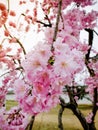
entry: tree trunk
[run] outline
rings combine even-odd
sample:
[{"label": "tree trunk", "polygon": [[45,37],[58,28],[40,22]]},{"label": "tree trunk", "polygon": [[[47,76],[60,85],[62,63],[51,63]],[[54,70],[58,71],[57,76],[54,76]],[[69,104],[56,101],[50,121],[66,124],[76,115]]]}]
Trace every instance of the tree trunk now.
[{"label": "tree trunk", "polygon": [[87,123],[85,118],[83,114],[81,113],[79,109],[72,105],[70,109],[71,109],[74,114],[79,120],[84,130],[89,130],[89,128],[88,123]]},{"label": "tree trunk", "polygon": [[95,126],[95,123],[94,122],[87,125],[89,125],[89,130],[97,130]]},{"label": "tree trunk", "polygon": [[64,109],[64,107],[62,105],[61,107],[58,114],[58,126],[59,130],[64,130],[62,121],[62,117]]},{"label": "tree trunk", "polygon": [[80,111],[79,109],[74,106],[70,107],[70,108],[73,112],[74,114],[79,120],[84,130],[96,130],[95,123],[93,122],[89,124],[89,122],[88,124],[84,116]]},{"label": "tree trunk", "polygon": [[35,116],[32,116],[30,121],[25,130],[32,130],[35,118]]},{"label": "tree trunk", "polygon": [[59,128],[59,130],[63,130],[62,116],[64,109],[67,108],[71,110],[78,119],[80,122],[84,130],[96,130],[95,123],[94,122],[88,123],[87,122],[84,115],[83,115],[76,105],[75,105],[71,103],[65,104],[63,101],[63,104],[61,100],[61,108],[60,108],[58,116],[59,116],[58,119],[59,123],[58,121],[59,126],[58,124]]}]

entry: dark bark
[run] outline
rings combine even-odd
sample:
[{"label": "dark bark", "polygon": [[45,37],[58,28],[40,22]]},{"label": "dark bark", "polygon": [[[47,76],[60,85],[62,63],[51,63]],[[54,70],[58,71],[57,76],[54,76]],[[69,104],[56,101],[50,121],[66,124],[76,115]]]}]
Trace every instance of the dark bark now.
[{"label": "dark bark", "polygon": [[[89,62],[91,49],[93,44],[93,30],[89,29],[85,29],[88,33],[89,34],[88,43],[91,47],[88,51],[87,55],[86,53],[86,57],[85,61],[87,62],[85,62],[88,70],[91,77],[94,77],[95,75],[95,73],[93,69],[89,68],[88,64]],[[93,115],[91,119],[92,121],[89,125],[88,123],[89,127],[89,130],[96,130],[94,121],[95,119],[96,114],[98,109],[97,110],[97,105],[96,104],[98,101],[98,99],[97,88],[94,88],[94,94],[93,98],[93,102],[92,106],[93,104],[92,109],[92,113]],[[93,58],[95,59],[91,59],[94,60],[95,63],[97,61],[96,57],[97,59],[97,55]]]},{"label": "dark bark", "polygon": [[35,118],[35,116],[32,116],[30,121],[25,130],[32,130]]},{"label": "dark bark", "polygon": [[69,102],[69,103],[66,104],[62,98],[60,97],[61,108],[60,108],[58,116],[58,122],[59,126],[58,124],[59,130],[64,130],[62,120],[62,115],[65,108],[67,108],[71,110],[80,122],[84,130],[96,130],[95,123],[94,122],[94,118],[98,109],[96,108],[98,107],[93,107],[92,111],[93,113],[92,122],[90,123],[87,122],[85,118],[85,117],[79,109],[77,104],[76,106],[76,102],[74,102],[74,100],[72,100],[72,98],[75,98],[73,97],[72,97],[71,96],[71,101],[73,101],[73,102]]},{"label": "dark bark", "polygon": [[89,127],[87,122],[86,121],[85,117],[84,116],[78,108],[79,107],[77,107],[73,104],[69,104],[71,105],[67,107],[70,109],[71,109],[74,114],[79,120],[84,130],[89,130]]},{"label": "dark bark", "polygon": [[84,29],[88,32],[89,36],[88,41],[90,47],[87,54],[86,55],[86,59],[88,62],[90,55],[91,50],[93,43],[93,30],[91,29]]},{"label": "dark bark", "polygon": [[97,130],[95,126],[95,123],[93,122],[87,125],[89,125],[89,130]]},{"label": "dark bark", "polygon": [[[80,111],[81,110],[79,110],[72,104],[67,104],[66,107],[67,108],[71,110],[72,110],[72,111],[74,114],[79,120],[84,130],[89,130],[89,126],[87,122],[86,121],[85,117],[84,116]],[[63,106],[62,108],[62,105],[59,111],[58,118],[58,124],[59,130],[64,130],[62,120],[62,115],[65,107]],[[93,129],[92,128],[92,130],[93,130]]]},{"label": "dark bark", "polygon": [[78,108],[79,107],[77,107],[73,104],[68,103],[68,104],[63,105],[65,104],[62,105],[64,106],[60,108],[59,113],[58,122],[59,120],[58,124],[59,122],[58,128],[59,126],[59,130],[64,130],[63,127],[62,119],[62,115],[65,107],[66,108],[67,108],[71,110],[78,119],[80,122],[84,130],[96,130],[95,123],[93,122],[89,123],[91,124],[87,123],[87,122],[85,118],[85,117]]},{"label": "dark bark", "polygon": [[64,130],[62,121],[62,117],[64,109],[64,107],[62,105],[60,109],[59,108],[58,119],[58,126],[59,130]]},{"label": "dark bark", "polygon": [[58,30],[58,27],[60,19],[61,12],[62,4],[62,0],[59,0],[58,7],[58,9],[56,21],[55,30],[54,30],[53,43],[56,39]]},{"label": "dark bark", "polygon": [[[97,112],[98,108],[97,108],[96,104],[98,101],[98,97],[97,88],[94,88],[94,97],[93,95],[94,100],[92,106],[92,113],[93,115],[91,119],[92,120],[91,123],[88,123],[85,118],[85,117],[82,113],[78,108],[78,104],[76,102],[74,98],[74,94],[72,90],[71,90],[69,86],[66,86],[67,91],[70,99],[70,101],[67,105],[62,99],[63,98],[60,98],[61,104],[61,109],[59,111],[59,118],[58,116],[59,125],[58,125],[60,130],[63,130],[62,117],[62,113],[63,115],[64,108],[67,108],[71,110],[78,119],[80,122],[84,130],[96,130],[95,124],[94,119],[95,121],[95,116]],[[85,29],[88,33],[89,34],[88,43],[88,44],[90,47],[87,54],[86,53],[85,59],[85,63],[87,67],[89,73],[91,77],[94,77],[95,75],[94,70],[90,68],[89,68],[88,64],[90,63],[90,56],[91,50],[93,43],[93,30],[89,29]]]},{"label": "dark bark", "polygon": [[[61,111],[63,109],[64,112],[64,107],[65,108],[66,108],[70,109],[79,120],[81,124],[84,129],[85,130],[89,130],[89,127],[87,122],[84,116],[78,108],[78,104],[77,106],[75,101],[74,101],[74,97],[73,97],[71,97],[71,101],[72,101],[72,98],[73,98],[73,102],[71,102],[70,102],[66,104],[62,98],[60,98],[61,105],[60,103],[61,107],[61,110],[59,112],[61,112],[59,115],[60,116],[61,116],[60,118],[62,118],[62,115],[63,112]],[[61,125],[63,124],[61,123],[60,123]],[[59,120],[62,121],[61,119]],[[62,130],[64,129],[59,129]]]},{"label": "dark bark", "polygon": [[[88,124],[84,116],[78,108],[71,107],[70,109],[72,110],[74,114],[79,120],[84,130],[96,130],[95,123],[92,121],[89,125],[89,122]],[[73,110],[73,108],[74,108],[74,109]]]}]

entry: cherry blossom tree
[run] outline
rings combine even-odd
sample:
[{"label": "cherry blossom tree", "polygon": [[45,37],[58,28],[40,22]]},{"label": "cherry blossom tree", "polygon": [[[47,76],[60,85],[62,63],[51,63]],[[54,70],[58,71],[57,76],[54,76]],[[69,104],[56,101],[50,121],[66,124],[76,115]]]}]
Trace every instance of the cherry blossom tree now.
[{"label": "cherry blossom tree", "polygon": [[[96,130],[95,123],[95,118],[98,108],[98,82],[97,78],[98,74],[98,54],[97,50],[93,48],[93,42],[94,34],[98,35],[96,31],[97,25],[98,12],[94,10],[87,11],[85,7],[92,7],[97,2],[93,0],[40,0],[25,0],[13,1],[14,4],[17,4],[17,10],[14,9],[12,4],[10,0],[5,0],[5,2],[0,1],[0,30],[1,34],[0,41],[0,66],[2,74],[0,76],[1,85],[0,88],[0,129],[5,130],[23,130],[32,129],[35,117],[40,113],[48,111],[52,108],[58,104],[62,105],[58,115],[58,126],[60,130],[63,130],[62,117],[63,112],[65,108],[71,109],[75,115],[79,120],[84,130]],[[92,109],[90,114],[86,118],[83,114],[78,107],[78,102],[80,98],[84,98],[85,93],[89,95],[92,105]],[[10,87],[14,92],[16,101],[18,102],[18,106],[13,108],[7,112],[6,107],[6,96]],[[82,31],[88,32],[88,40],[81,40],[80,36]],[[25,43],[32,48],[28,52],[24,42],[28,35],[28,42],[31,37],[30,43]],[[82,86],[77,79],[78,76],[85,73],[86,75],[82,81]],[[69,98],[69,103],[61,95],[67,94]],[[34,39],[35,34],[37,37],[36,42]],[[30,38],[30,31],[33,34]],[[32,45],[35,44],[35,46]]]}]

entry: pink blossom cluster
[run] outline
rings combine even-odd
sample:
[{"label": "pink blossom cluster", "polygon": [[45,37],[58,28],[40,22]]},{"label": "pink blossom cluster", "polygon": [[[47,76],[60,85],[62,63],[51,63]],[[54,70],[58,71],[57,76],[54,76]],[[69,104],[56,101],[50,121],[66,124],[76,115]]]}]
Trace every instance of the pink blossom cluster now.
[{"label": "pink blossom cluster", "polygon": [[[94,4],[95,4],[96,1],[94,0],[62,0],[62,9],[64,9],[70,5],[72,3],[76,3],[77,6],[85,7],[86,6],[90,6]],[[60,3],[60,0],[58,1],[47,0],[43,0],[43,2],[42,6],[45,12],[48,13],[48,11],[52,8],[57,8],[58,4],[59,1]]]},{"label": "pink blossom cluster", "polygon": [[7,48],[3,47],[3,45],[0,45],[0,68],[3,68],[4,64],[8,70],[9,69],[14,70],[15,66],[14,62],[15,60],[19,60],[21,58],[21,54],[22,50],[21,48],[17,48],[17,49],[16,53],[15,51],[13,55],[12,48],[8,46]]},{"label": "pink blossom cluster", "polygon": [[[90,70],[91,68],[94,72],[94,76],[91,77],[90,75],[89,77],[85,79],[85,82],[88,87],[87,87],[86,91],[90,93],[88,94],[92,95],[90,96],[93,97],[94,91],[94,90],[96,87],[98,92],[98,61],[94,62],[93,60],[91,63],[89,63]],[[93,100],[93,99],[92,98],[92,100]]]},{"label": "pink blossom cluster", "polygon": [[12,85],[14,81],[17,76],[18,72],[17,68],[21,67],[19,64],[19,59],[21,59],[21,50],[23,49],[17,48],[17,52],[16,50],[15,54],[12,54],[12,49],[8,47],[9,48],[4,49],[1,45],[0,52],[0,68],[3,70],[3,74],[0,74],[1,79],[2,77],[1,83],[2,81],[2,85],[1,88],[5,89],[7,92],[8,88],[12,87]]},{"label": "pink blossom cluster", "polygon": [[[94,90],[96,87],[98,91],[98,74],[93,77],[88,77],[86,80],[86,85],[88,85],[87,90],[86,88],[86,92],[89,92],[90,96],[93,97],[94,91]],[[93,100],[93,99],[92,98],[92,100]]]},{"label": "pink blossom cluster", "polygon": [[[69,10],[66,12],[62,11],[62,18],[59,23],[58,34],[61,35],[68,35],[68,37],[71,37],[75,36],[74,39],[75,39],[75,37],[78,39],[79,39],[80,35],[80,31],[88,28],[93,29],[95,26],[96,28],[97,22],[96,18],[98,17],[98,12],[96,11],[92,11],[88,13],[84,10],[79,10],[78,8],[74,8],[76,9]],[[53,22],[52,25],[54,27],[50,28],[46,28],[44,32],[45,34],[45,40],[46,40],[50,43],[52,43],[53,39],[54,30],[55,26]],[[71,38],[66,38],[66,40],[73,39]],[[87,44],[84,43],[86,48]],[[70,40],[70,44],[72,45],[72,43]],[[81,46],[81,44],[77,45],[80,46]],[[51,20],[52,22],[52,19]],[[64,33],[65,32],[67,33]],[[70,33],[70,36],[69,35]]]},{"label": "pink blossom cluster", "polygon": [[[53,45],[54,51],[52,51],[51,46],[51,44],[45,43],[41,43],[41,42],[35,46],[35,48],[27,54],[25,60],[22,61],[22,66],[24,70],[24,77],[21,79],[17,79],[15,82],[14,86],[16,97],[21,107],[25,112],[35,115],[41,112],[46,111],[53,107],[54,106],[58,103],[59,103],[59,97],[62,92],[62,87],[63,87],[67,84],[71,84],[72,80],[74,75],[82,70],[84,63],[83,53],[79,50],[75,48],[74,49],[70,48],[70,47],[65,38],[65,37],[61,36],[63,37],[58,37],[56,41],[55,41]],[[72,41],[74,40],[72,39],[71,39]]]},{"label": "pink blossom cluster", "polygon": [[7,55],[10,51],[11,53],[11,48],[8,48],[4,49],[1,44],[0,49],[0,65],[1,69],[4,63],[5,64],[8,66],[9,69],[9,67],[15,65],[13,64],[12,63],[9,59],[9,57],[7,57]]},{"label": "pink blossom cluster", "polygon": [[[13,19],[16,15],[15,11],[13,10],[8,11],[6,4],[0,2],[0,26],[2,29],[3,25],[4,27],[6,23],[10,28],[14,28],[15,30],[16,26],[16,25],[14,21],[9,19],[9,17],[13,17]],[[8,36],[12,36],[10,34],[10,32],[8,28],[4,28],[6,29],[3,29],[4,33],[4,35],[8,37]]]},{"label": "pink blossom cluster", "polygon": [[15,108],[10,109],[12,110],[6,111],[4,108],[0,109],[0,128],[3,130],[24,130],[26,127],[29,121],[29,119],[27,115],[17,107],[13,107]]},{"label": "pink blossom cluster", "polygon": [[48,14],[49,10],[50,12],[51,7],[55,9],[56,8],[58,7],[58,1],[48,0],[43,0],[42,7],[45,12],[45,14]]},{"label": "pink blossom cluster", "polygon": [[[61,89],[62,89],[58,82],[56,82],[57,77],[56,76],[53,71],[52,67],[49,63],[49,60],[52,55],[51,51],[49,50],[51,49],[49,44],[38,44],[36,48],[35,46],[35,50],[32,51],[26,55],[26,59],[22,62],[22,65],[25,71],[25,76],[23,81],[23,79],[19,80],[17,79],[14,84],[15,88],[16,99],[17,99],[21,107],[24,111],[33,115],[35,115],[39,113],[40,112],[46,111],[53,107],[54,106],[59,102],[59,94],[61,93]],[[40,46],[40,50],[39,48]]]},{"label": "pink blossom cluster", "polygon": [[0,3],[0,26],[1,28],[3,24],[4,25],[6,21],[8,16],[8,12],[6,6],[2,3]]},{"label": "pink blossom cluster", "polygon": [[7,91],[5,87],[6,86],[2,86],[1,88],[0,86],[0,110],[5,104],[5,100]]},{"label": "pink blossom cluster", "polygon": [[72,0],[77,3],[78,7],[79,5],[83,7],[95,4],[96,1],[94,0]]},{"label": "pink blossom cluster", "polygon": [[86,29],[84,28],[89,28],[93,29],[96,25],[97,24],[96,17],[98,17],[98,12],[96,11],[92,11],[88,13],[85,12],[85,10],[73,9],[74,10],[70,10],[66,13],[63,13],[63,18],[64,22],[63,25],[66,32],[66,26],[68,28],[69,27],[70,29],[70,33],[75,36],[78,37],[79,37],[80,31],[81,30]]}]

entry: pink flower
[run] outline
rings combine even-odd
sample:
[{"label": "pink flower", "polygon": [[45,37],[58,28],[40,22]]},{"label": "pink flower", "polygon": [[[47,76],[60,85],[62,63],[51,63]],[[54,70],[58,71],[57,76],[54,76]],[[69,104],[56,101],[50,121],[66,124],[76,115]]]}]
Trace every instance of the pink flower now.
[{"label": "pink flower", "polygon": [[20,98],[24,98],[26,91],[26,86],[25,88],[26,85],[24,81],[22,80],[16,80],[14,83],[14,90],[16,97],[17,100],[20,100]]},{"label": "pink flower", "polygon": [[0,110],[2,108],[5,103],[6,96],[7,92],[6,88],[3,86],[1,87],[0,88]]},{"label": "pink flower", "polygon": [[[74,58],[76,57],[76,55],[80,52],[76,51],[74,52],[73,50],[71,54],[71,51],[69,55],[69,52],[68,54],[63,52],[63,53],[56,55],[55,54],[55,59],[53,67],[54,67],[54,72],[58,75],[63,76],[61,77],[65,77],[69,75],[69,76],[78,70],[82,69],[81,62],[77,60],[79,59]],[[72,56],[73,54],[73,58]],[[80,62],[80,66],[79,64]]]},{"label": "pink flower", "polygon": [[10,15],[12,16],[16,16],[16,12],[12,10],[10,10]]},{"label": "pink flower", "polygon": [[26,59],[22,62],[23,67],[27,73],[28,71],[29,75],[30,73],[34,74],[38,71],[41,71],[44,67],[48,65],[48,61],[50,57],[52,54],[50,50],[50,48],[51,50],[50,45],[40,43],[38,44],[37,45],[34,49],[36,50],[33,50],[26,55]]},{"label": "pink flower", "polygon": [[93,122],[92,121],[93,112],[92,114],[92,112],[90,113],[89,114],[86,118],[86,121],[89,123]]},{"label": "pink flower", "polygon": [[74,98],[77,102],[79,98],[78,97],[78,96],[75,96]]},{"label": "pink flower", "polygon": [[44,33],[45,33],[45,40],[49,42],[49,44],[52,44],[53,40],[54,28],[47,28]]},{"label": "pink flower", "polygon": [[29,122],[28,117],[22,110],[16,107],[12,108],[10,111],[6,111],[5,109],[0,109],[0,128],[4,130],[24,130],[26,127],[28,123]]},{"label": "pink flower", "polygon": [[34,2],[34,0],[30,0],[30,2]]},{"label": "pink flower", "polygon": [[75,0],[73,1],[77,3],[77,4],[82,6],[82,7],[90,5],[93,5],[94,4],[94,0]]},{"label": "pink flower", "polygon": [[5,30],[4,33],[4,35],[8,37],[10,34],[11,33],[7,30]]},{"label": "pink flower", "polygon": [[98,102],[96,104],[98,107]]},{"label": "pink flower", "polygon": [[0,3],[0,27],[5,24],[6,21],[8,16],[8,12],[5,5],[2,3]]},{"label": "pink flower", "polygon": [[10,39],[9,38],[9,43],[16,43],[17,41],[15,37],[14,37]]},{"label": "pink flower", "polygon": [[16,28],[16,24],[14,22],[10,21],[9,22],[9,26],[13,26],[11,27]]}]

